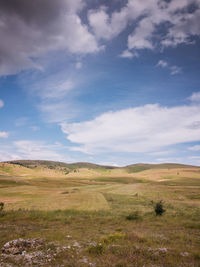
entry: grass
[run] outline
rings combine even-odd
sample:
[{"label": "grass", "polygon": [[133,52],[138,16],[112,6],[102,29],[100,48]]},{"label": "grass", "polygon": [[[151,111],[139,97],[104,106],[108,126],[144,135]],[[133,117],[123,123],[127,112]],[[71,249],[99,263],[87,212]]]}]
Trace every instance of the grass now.
[{"label": "grass", "polygon": [[[0,163],[0,201],[5,203],[4,211],[0,212],[0,247],[8,241],[19,238],[30,238],[41,237],[49,241],[55,241],[63,245],[71,247],[57,256],[52,266],[58,266],[64,264],[64,266],[89,266],[85,263],[78,261],[86,256],[88,262],[101,266],[200,266],[199,248],[200,244],[199,234],[200,226],[200,200],[199,196],[200,182],[200,175],[199,168],[175,166],[166,170],[163,166],[134,173],[130,173],[122,169],[112,169],[100,170],[80,168],[75,174],[70,172],[67,176],[63,174],[62,169],[46,169],[37,165],[36,169],[17,165],[13,167],[4,163],[4,167]],[[166,211],[163,216],[155,216],[153,202],[157,202],[163,200]],[[81,249],[73,247],[73,242],[79,242]],[[71,236],[70,240],[66,236]]]}]

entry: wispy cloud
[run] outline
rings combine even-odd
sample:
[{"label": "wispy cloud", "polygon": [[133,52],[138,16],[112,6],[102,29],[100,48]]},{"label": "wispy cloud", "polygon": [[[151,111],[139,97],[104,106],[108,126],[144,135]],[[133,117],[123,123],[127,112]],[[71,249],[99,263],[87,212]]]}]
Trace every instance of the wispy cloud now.
[{"label": "wispy cloud", "polygon": [[65,97],[71,89],[72,90],[75,86],[72,80],[67,80],[65,81],[57,81],[57,84],[53,84],[53,85],[48,84],[48,85],[38,92],[41,97],[41,98],[46,99],[59,99]]},{"label": "wispy cloud", "polygon": [[40,129],[40,127],[38,126],[30,126],[30,128],[34,131],[39,131]]},{"label": "wispy cloud", "polygon": [[200,151],[200,145],[196,145],[188,147],[189,150],[194,151]]},{"label": "wispy cloud", "polygon": [[168,69],[169,70],[170,70],[171,75],[173,75],[181,73],[182,69],[179,67],[175,65],[170,65],[167,61],[161,60],[159,60],[156,66],[157,66]]},{"label": "wispy cloud", "polygon": [[29,118],[27,117],[19,117],[21,118],[17,118],[15,121],[15,126],[19,127],[22,126],[26,125],[27,121],[28,123]]},{"label": "wispy cloud", "polygon": [[172,76],[173,75],[181,73],[182,69],[180,67],[173,65],[175,66],[171,66],[170,68]]},{"label": "wispy cloud", "polygon": [[157,64],[157,66],[160,66],[164,68],[168,66],[168,63],[167,62],[163,60],[159,60]]},{"label": "wispy cloud", "polygon": [[42,141],[26,140],[17,140],[19,141],[15,141],[13,144],[16,148],[16,150],[19,156],[19,158],[28,159],[36,159],[34,160],[42,159],[50,160],[67,161],[70,159],[63,155],[64,154],[60,151],[59,150],[60,148],[61,147],[56,144],[53,145],[49,144],[46,143]]}]

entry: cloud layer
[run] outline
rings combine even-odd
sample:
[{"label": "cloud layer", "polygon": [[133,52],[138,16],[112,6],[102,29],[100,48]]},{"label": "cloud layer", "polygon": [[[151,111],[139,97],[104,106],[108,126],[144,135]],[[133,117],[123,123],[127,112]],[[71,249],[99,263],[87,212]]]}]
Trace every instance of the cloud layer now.
[{"label": "cloud layer", "polygon": [[110,152],[148,152],[159,151],[161,148],[176,144],[196,141],[200,141],[200,105],[194,105],[171,107],[163,107],[156,104],[126,109],[115,112],[108,112],[101,115],[90,121],[69,124],[63,123],[61,124],[63,132],[67,135],[67,139],[73,143],[78,144],[78,146],[75,146],[71,149],[87,153]]}]

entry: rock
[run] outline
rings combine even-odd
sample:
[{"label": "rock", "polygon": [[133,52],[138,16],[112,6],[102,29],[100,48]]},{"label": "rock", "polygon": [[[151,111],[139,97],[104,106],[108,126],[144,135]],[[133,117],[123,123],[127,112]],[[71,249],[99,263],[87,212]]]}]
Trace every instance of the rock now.
[{"label": "rock", "polygon": [[[7,265],[3,264],[7,261],[10,261],[15,262],[17,266],[36,266],[41,267],[46,266],[47,263],[51,263],[55,256],[56,256],[61,252],[65,249],[64,248],[58,244],[53,242],[45,244],[44,239],[40,239],[36,238],[32,239],[26,239],[18,238],[20,239],[13,240],[6,243],[2,248],[1,260],[0,267],[7,267]],[[45,252],[46,245],[54,245],[55,249],[57,250],[47,249]],[[14,267],[13,265],[10,266]]]},{"label": "rock", "polygon": [[166,248],[149,248],[148,251],[154,253],[156,255],[157,253],[157,255],[161,253],[167,253],[168,251],[168,249]]},{"label": "rock", "polygon": [[73,245],[73,247],[81,248],[81,246],[76,240]]},{"label": "rock", "polygon": [[189,255],[189,253],[187,252],[182,252],[179,254],[183,257],[188,257]]},{"label": "rock", "polygon": [[19,238],[20,239],[13,240],[6,243],[2,248],[2,253],[7,254],[13,254],[11,255],[21,254],[25,252],[26,252],[27,249],[37,249],[44,245],[44,239],[40,239],[34,238],[36,239],[26,239],[26,240]]}]

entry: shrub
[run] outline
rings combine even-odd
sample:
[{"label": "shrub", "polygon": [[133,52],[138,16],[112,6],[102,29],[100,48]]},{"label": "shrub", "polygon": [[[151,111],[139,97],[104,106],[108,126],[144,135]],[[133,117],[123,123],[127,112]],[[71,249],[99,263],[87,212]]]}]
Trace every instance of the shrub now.
[{"label": "shrub", "polygon": [[156,214],[156,216],[162,216],[165,211],[166,211],[163,206],[163,201],[161,200],[157,202],[154,207],[154,210]]}]

